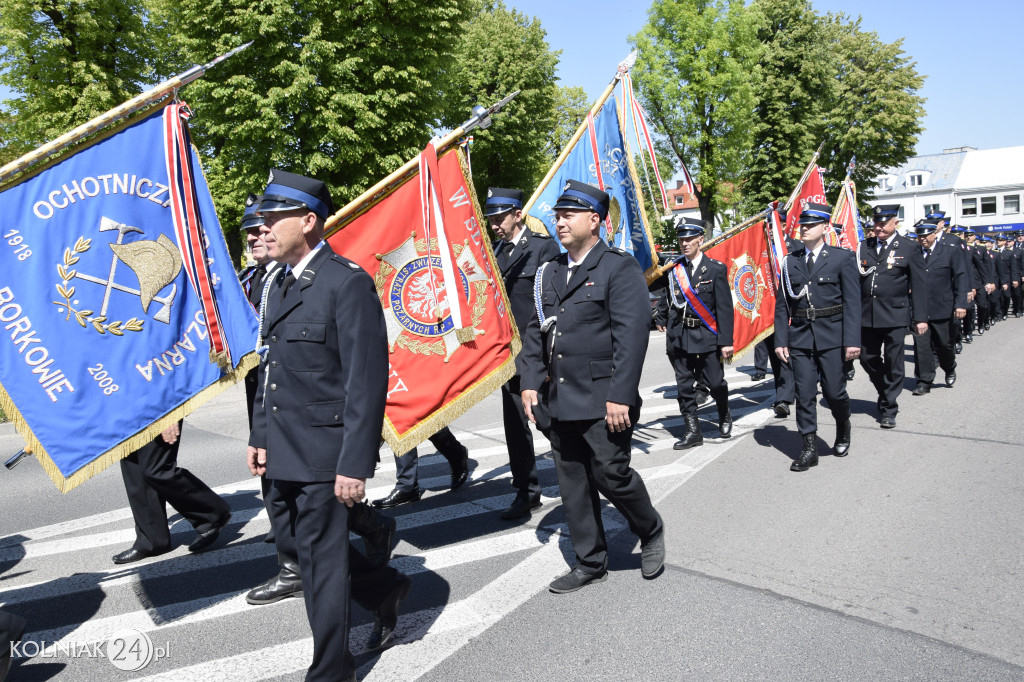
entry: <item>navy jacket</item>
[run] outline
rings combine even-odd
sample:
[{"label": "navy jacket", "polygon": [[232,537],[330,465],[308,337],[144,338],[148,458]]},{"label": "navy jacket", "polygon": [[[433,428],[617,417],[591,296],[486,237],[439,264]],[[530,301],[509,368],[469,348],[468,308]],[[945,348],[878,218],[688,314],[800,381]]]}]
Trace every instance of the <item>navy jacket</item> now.
[{"label": "navy jacket", "polygon": [[[532,232],[529,228],[524,227],[518,241],[512,244],[498,239],[494,244],[495,257],[503,279],[511,310],[521,338],[524,338],[531,314],[535,307],[534,294],[534,283],[537,270],[543,263],[553,260],[559,253],[559,249],[552,238]],[[519,363],[517,359],[517,374]]]},{"label": "navy jacket", "polygon": [[[666,327],[666,344],[669,353],[675,352],[693,354],[716,352],[719,347],[733,345],[734,316],[732,294],[728,280],[728,270],[723,263],[702,255],[697,270],[693,275],[691,284],[704,304],[716,317],[718,332],[717,336],[702,324],[696,327],[683,326],[684,310],[672,304],[672,294],[681,302],[685,300],[672,270],[668,274],[668,286],[659,298],[656,324]],[[695,313],[686,305],[685,317],[694,317]],[[675,263],[685,266],[685,257],[680,257]]]},{"label": "navy jacket", "polygon": [[[967,308],[967,296],[970,286],[964,260],[961,251],[957,246],[936,240],[931,254],[925,261],[927,287],[927,320],[939,320],[952,318],[955,308]],[[917,247],[921,254],[921,247]]]},{"label": "navy jacket", "polygon": [[[794,293],[799,294],[807,284],[811,300],[806,297],[795,299],[790,296],[785,285],[781,287],[776,300],[775,319],[775,347],[788,347],[812,350],[826,350],[839,347],[860,347],[861,297],[856,255],[847,249],[823,245],[811,271],[807,272],[805,251],[801,251],[787,255],[785,262],[789,277],[789,283]],[[820,310],[843,306],[842,310],[829,316],[812,319],[792,315],[796,309],[806,309],[810,306]]]},{"label": "navy jacket", "polygon": [[[567,254],[561,254],[544,269],[542,287],[542,307],[545,318],[557,316],[555,326],[542,339],[537,311],[533,309],[524,338],[521,389],[539,390],[546,377],[550,377],[548,404],[551,417],[562,420],[588,420],[605,418],[607,401],[634,406],[640,405],[639,382],[649,340],[650,306],[645,278],[638,262],[628,254],[599,241],[567,283]],[[553,351],[549,357],[543,345],[554,340]]]},{"label": "navy jacket", "polygon": [[382,308],[371,277],[356,264],[334,253],[328,244],[323,246],[282,299],[281,294],[285,268],[280,268],[269,293],[267,315],[264,324],[264,342],[270,350],[259,366],[259,381],[249,445],[267,449],[267,476],[272,479],[301,482],[333,481],[336,474],[357,478],[372,478],[381,441],[389,369],[387,339]]},{"label": "navy jacket", "polygon": [[[870,236],[858,245],[857,254],[861,270],[869,273],[861,275],[861,323],[864,328],[892,328],[908,326],[912,321],[925,321],[924,312],[927,306],[924,265],[920,249],[915,241],[894,233],[890,243],[877,253],[878,239]],[[915,319],[912,315],[912,309],[922,315]]]}]

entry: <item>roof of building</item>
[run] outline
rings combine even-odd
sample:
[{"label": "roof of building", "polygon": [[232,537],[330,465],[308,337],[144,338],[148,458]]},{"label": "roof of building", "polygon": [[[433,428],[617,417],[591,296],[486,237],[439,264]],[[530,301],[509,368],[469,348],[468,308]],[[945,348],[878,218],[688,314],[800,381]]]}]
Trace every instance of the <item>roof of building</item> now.
[{"label": "roof of building", "polygon": [[1024,185],[1024,146],[972,151],[967,153],[955,185],[956,190],[982,189],[991,187],[1016,186]]},{"label": "roof of building", "polygon": [[[922,155],[909,158],[906,163],[896,168],[888,168],[882,176],[896,176],[890,189],[875,188],[875,199],[881,200],[887,197],[953,189],[961,172],[961,168],[966,157],[975,152],[959,151],[951,151],[938,154]],[[924,182],[920,185],[910,186],[909,175],[914,171],[924,171]]]}]

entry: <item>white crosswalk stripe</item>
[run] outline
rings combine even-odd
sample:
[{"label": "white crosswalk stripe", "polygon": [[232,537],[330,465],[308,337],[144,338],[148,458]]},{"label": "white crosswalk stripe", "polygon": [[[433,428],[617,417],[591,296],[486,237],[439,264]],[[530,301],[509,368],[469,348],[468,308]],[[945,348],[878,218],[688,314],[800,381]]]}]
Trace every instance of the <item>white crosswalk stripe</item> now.
[{"label": "white crosswalk stripe", "polygon": [[[124,567],[109,564],[110,548],[130,545],[135,533],[128,508],[27,530],[0,539],[0,562],[15,562],[23,572],[0,581],[0,605],[12,605],[93,599],[101,605],[79,622],[68,622],[27,633],[25,640],[43,645],[104,642],[116,631],[129,627],[148,634],[153,641],[189,641],[189,652],[152,663],[142,680],[252,680],[299,676],[310,661],[312,646],[301,600],[292,599],[259,608],[245,603],[245,592],[273,571],[274,546],[261,541],[269,526],[265,510],[259,504],[259,481],[249,478],[215,489],[232,503],[233,518],[225,532],[230,543],[204,554],[190,555],[182,545],[170,553]],[[542,507],[527,524],[498,523],[496,514],[514,498],[501,424],[477,430],[454,429],[457,437],[469,447],[473,464],[468,485],[450,494],[447,464],[439,454],[425,454],[420,461],[421,472],[437,473],[419,480],[425,496],[419,503],[392,509],[402,538],[391,564],[414,579],[414,594],[421,580],[451,576],[452,594],[440,603],[426,599],[399,619],[395,646],[375,657],[358,658],[360,680],[412,680],[426,673],[547,586],[551,579],[566,570],[566,555],[572,556],[562,516],[549,516],[560,508],[549,443],[539,434],[535,439],[543,488]],[[635,432],[633,463],[656,500],[667,495],[770,418],[771,382],[753,383],[730,367],[727,376],[733,384],[730,402],[735,422],[732,439],[717,439],[717,414],[712,403],[700,409],[706,435],[704,447],[680,452],[671,449],[681,424],[673,386],[652,386],[643,392],[642,421]],[[289,641],[268,641],[241,651],[221,651],[217,644],[187,637],[191,626],[213,627],[224,632],[279,618],[301,624]],[[245,571],[257,571],[250,580],[233,581],[229,590],[209,595],[202,589],[176,589],[179,576],[202,576],[209,572],[246,577]],[[369,499],[385,497],[395,480],[393,459],[385,449]],[[72,575],[61,574],[60,561],[85,556],[95,561],[96,570]],[[371,626],[365,619],[354,624],[351,636],[353,654],[360,657]],[[621,516],[608,504],[604,523],[609,534],[629,533]],[[176,544],[186,545],[195,534],[184,520],[173,518],[172,534]],[[103,660],[83,676],[94,679],[113,670]],[[466,591],[456,587],[468,569],[475,575]],[[40,657],[20,664],[31,666],[50,660]]]}]

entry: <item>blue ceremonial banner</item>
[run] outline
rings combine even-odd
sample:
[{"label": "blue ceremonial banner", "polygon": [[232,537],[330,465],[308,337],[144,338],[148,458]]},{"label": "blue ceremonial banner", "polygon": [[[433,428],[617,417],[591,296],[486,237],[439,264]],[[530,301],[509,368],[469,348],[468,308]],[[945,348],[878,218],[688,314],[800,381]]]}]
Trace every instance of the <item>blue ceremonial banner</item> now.
[{"label": "blue ceremonial banner", "polygon": [[[255,364],[256,317],[237,279],[195,151],[185,144],[189,154],[175,156],[168,131],[176,118],[166,106],[0,191],[0,404],[60,490],[64,493],[152,439],[155,435],[240,378]],[[188,214],[177,226],[195,225],[193,245],[183,254],[174,216]],[[215,357],[211,350],[211,331],[223,349]],[[204,310],[217,313],[211,325]]]},{"label": "blue ceremonial banner", "polygon": [[[582,135],[569,154],[530,208],[528,214],[542,222],[549,234],[556,238],[554,205],[567,180],[576,180],[599,186],[610,195],[609,219],[602,228],[601,237],[610,245],[624,249],[635,257],[648,276],[654,275],[658,266],[653,239],[648,228],[642,196],[630,149],[626,144],[619,119],[616,99],[613,94],[594,117],[593,134]],[[600,158],[600,182],[594,150]]]}]

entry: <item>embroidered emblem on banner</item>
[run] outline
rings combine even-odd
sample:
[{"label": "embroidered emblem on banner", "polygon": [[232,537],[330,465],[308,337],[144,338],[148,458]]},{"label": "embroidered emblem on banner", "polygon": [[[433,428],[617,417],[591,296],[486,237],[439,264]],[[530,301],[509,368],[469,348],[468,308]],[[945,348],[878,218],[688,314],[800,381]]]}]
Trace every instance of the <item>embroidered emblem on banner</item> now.
[{"label": "embroidered emblem on banner", "polygon": [[[53,302],[68,321],[73,316],[81,327],[91,327],[100,334],[108,333],[122,337],[125,331],[140,332],[145,322],[135,316],[127,320],[109,320],[112,299],[123,294],[138,297],[143,313],[149,314],[152,319],[166,324],[170,324],[170,314],[177,292],[177,286],[174,282],[183,267],[179,250],[166,235],[162,234],[155,240],[139,240],[124,242],[126,235],[136,233],[144,234],[143,229],[102,217],[98,231],[102,233],[117,231],[116,241],[107,243],[112,253],[109,261],[102,261],[103,270],[91,273],[76,267],[82,258],[93,249],[92,240],[79,236],[74,245],[65,248],[62,260],[56,267],[60,280],[56,289],[62,300]],[[139,288],[134,287],[130,275],[119,274],[119,264],[123,264],[134,273]],[[98,253],[90,258],[89,266],[101,267]],[[92,285],[80,288],[75,285],[76,280]],[[160,305],[150,314],[153,302]],[[113,308],[124,311],[123,305],[117,304]],[[170,290],[162,294],[170,285]]]},{"label": "embroidered emblem on banner", "polygon": [[425,239],[416,240],[413,235],[394,251],[376,255],[381,264],[374,281],[384,310],[390,351],[400,347],[418,354],[443,356],[446,362],[460,346],[451,314],[450,295],[464,295],[470,303],[474,335],[485,333],[476,327],[482,319],[485,310],[488,278],[475,257],[473,250],[462,244],[454,244],[452,248],[461,292],[446,291],[443,283],[441,258],[437,253],[437,240],[431,238],[429,248]]},{"label": "embroidered emblem on banner", "polygon": [[743,253],[731,262],[729,273],[729,279],[733,295],[734,307],[745,317],[752,320],[758,317],[766,285],[763,274],[748,254]]}]

